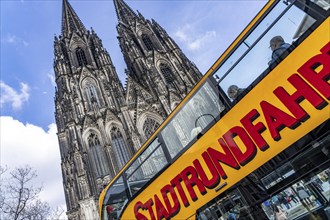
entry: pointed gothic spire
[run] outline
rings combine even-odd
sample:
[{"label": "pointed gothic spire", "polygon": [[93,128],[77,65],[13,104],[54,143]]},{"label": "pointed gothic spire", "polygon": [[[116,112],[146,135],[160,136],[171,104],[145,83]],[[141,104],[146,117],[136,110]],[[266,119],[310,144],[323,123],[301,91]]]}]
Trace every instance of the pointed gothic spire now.
[{"label": "pointed gothic spire", "polygon": [[131,19],[138,16],[136,14],[123,0],[114,0],[114,4],[115,6],[116,12],[118,19],[119,22],[122,22],[128,24]]},{"label": "pointed gothic spire", "polygon": [[68,1],[69,0],[63,0],[62,9],[62,36],[67,37],[72,33],[76,31],[83,33],[86,32],[86,28],[85,27],[77,15]]}]

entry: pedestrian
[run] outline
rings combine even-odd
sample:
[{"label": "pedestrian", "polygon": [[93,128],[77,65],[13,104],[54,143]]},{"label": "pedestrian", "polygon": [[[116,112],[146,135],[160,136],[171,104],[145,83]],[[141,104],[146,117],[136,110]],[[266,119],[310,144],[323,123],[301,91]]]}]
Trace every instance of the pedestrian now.
[{"label": "pedestrian", "polygon": [[327,183],[328,177],[325,172],[324,172],[320,174],[320,179],[323,180],[321,181],[325,183],[326,181]]},{"label": "pedestrian", "polygon": [[292,188],[289,188],[288,191],[288,196],[292,199],[290,200],[296,202],[294,203],[299,203],[299,201],[296,197],[296,195]]},{"label": "pedestrian", "polygon": [[237,220],[238,218],[238,213],[236,211],[235,212],[233,208],[231,208],[228,215],[228,220]]},{"label": "pedestrian", "polygon": [[278,198],[280,203],[286,205],[284,206],[288,209],[290,209],[290,205],[292,208],[292,205],[288,202],[287,197],[287,196],[284,192],[280,192],[282,193],[279,193]]},{"label": "pedestrian", "polygon": [[287,214],[286,212],[282,210],[283,209],[275,205],[273,205],[273,208],[275,220],[285,220],[289,218],[287,218]]},{"label": "pedestrian", "polygon": [[322,186],[323,183],[321,179],[317,176],[315,176],[313,182],[315,187],[316,186],[322,193],[324,190]]},{"label": "pedestrian", "polygon": [[297,185],[296,190],[301,201],[304,201],[307,205],[312,206],[313,204],[313,203],[310,199],[308,194],[304,187],[299,183],[297,183]]},{"label": "pedestrian", "polygon": [[272,200],[273,204],[278,205],[276,206],[281,206],[281,204],[277,195],[276,195],[272,197]]},{"label": "pedestrian", "polygon": [[265,200],[263,203],[262,208],[264,209],[267,216],[271,216],[273,212],[272,208],[272,204],[271,203],[269,200]]}]

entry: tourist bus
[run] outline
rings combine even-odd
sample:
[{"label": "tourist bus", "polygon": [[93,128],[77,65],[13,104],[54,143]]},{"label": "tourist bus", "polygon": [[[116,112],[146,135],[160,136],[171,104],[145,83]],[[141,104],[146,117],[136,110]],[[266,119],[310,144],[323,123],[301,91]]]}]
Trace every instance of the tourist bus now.
[{"label": "tourist bus", "polygon": [[[287,1],[269,1],[206,73],[199,82],[101,193],[99,201],[99,212],[102,220],[115,219],[238,219],[275,219],[276,207],[284,211],[288,219],[329,219],[330,139],[329,133],[330,65],[330,23],[329,12],[330,4],[328,0],[289,0]],[[270,40],[279,35],[286,43],[285,50],[276,56],[272,55],[273,44]]]}]

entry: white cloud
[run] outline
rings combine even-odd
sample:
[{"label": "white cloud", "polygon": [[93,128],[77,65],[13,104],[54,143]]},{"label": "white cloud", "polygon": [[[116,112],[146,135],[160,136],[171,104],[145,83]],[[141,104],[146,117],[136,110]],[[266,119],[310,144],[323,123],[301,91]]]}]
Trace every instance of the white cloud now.
[{"label": "white cloud", "polygon": [[8,43],[16,43],[17,41],[17,37],[14,35],[12,35],[8,34],[6,39],[4,40]]},{"label": "white cloud", "polygon": [[1,39],[1,42],[11,44],[21,44],[26,47],[30,44],[25,40],[17,36],[10,33],[8,33],[5,37]]},{"label": "white cloud", "polygon": [[24,102],[27,102],[29,99],[30,94],[29,93],[30,88],[29,87],[27,84],[21,82],[20,85],[20,92],[18,92],[13,88],[8,85],[5,82],[1,81],[0,82],[0,92],[1,90],[0,97],[0,106],[3,107],[3,105],[10,103],[12,107],[15,110],[20,110]]},{"label": "white cloud", "polygon": [[175,36],[181,41],[186,43],[190,40],[186,34],[182,29],[177,30],[174,34],[174,36]]},{"label": "white cloud", "polygon": [[216,32],[214,31],[208,31],[201,36],[188,44],[188,48],[192,50],[197,50],[201,48],[202,48],[203,45],[206,44],[216,36]]},{"label": "white cloud", "polygon": [[183,42],[190,51],[195,51],[203,48],[204,45],[206,45],[216,37],[216,31],[207,31],[201,34],[195,33],[196,32],[195,28],[190,25],[186,25],[183,27],[178,29],[174,34],[174,35],[179,41]]},{"label": "white cloud", "polygon": [[45,131],[41,128],[32,124],[27,124],[25,125],[19,121],[7,116],[0,116],[0,128],[1,166],[6,166],[11,169],[28,164],[37,170],[38,176],[35,183],[36,186],[43,186],[43,190],[41,194],[41,200],[46,201],[53,207],[59,206],[64,207],[65,203],[60,164],[60,155],[56,132],[58,131],[55,124],[50,124],[47,131]]},{"label": "white cloud", "polygon": [[55,74],[53,69],[51,69],[47,74],[47,76],[51,82],[51,84],[55,87],[56,86],[55,79]]}]

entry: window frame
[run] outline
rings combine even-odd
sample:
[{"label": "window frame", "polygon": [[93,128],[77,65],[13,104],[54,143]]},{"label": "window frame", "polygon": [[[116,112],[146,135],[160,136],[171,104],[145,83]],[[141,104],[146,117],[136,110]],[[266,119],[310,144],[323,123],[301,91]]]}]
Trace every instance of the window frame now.
[{"label": "window frame", "polygon": [[80,67],[85,66],[88,64],[86,55],[84,50],[80,47],[79,47],[77,48],[76,48],[75,52],[78,63],[78,64]]},{"label": "window frame", "polygon": [[150,40],[150,36],[147,34],[143,33],[141,36],[141,38],[143,42],[145,47],[148,51],[152,51],[155,47],[151,39]]}]

